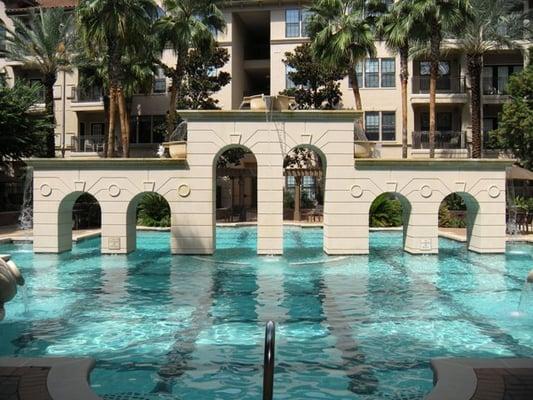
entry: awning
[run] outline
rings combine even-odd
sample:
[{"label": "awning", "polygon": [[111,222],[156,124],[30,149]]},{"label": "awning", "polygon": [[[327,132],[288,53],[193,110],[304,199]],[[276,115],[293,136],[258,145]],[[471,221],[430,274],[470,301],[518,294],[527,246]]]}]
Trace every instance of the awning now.
[{"label": "awning", "polygon": [[507,179],[514,180],[528,180],[533,181],[533,171],[520,167],[516,165],[514,165],[509,169],[507,171]]}]

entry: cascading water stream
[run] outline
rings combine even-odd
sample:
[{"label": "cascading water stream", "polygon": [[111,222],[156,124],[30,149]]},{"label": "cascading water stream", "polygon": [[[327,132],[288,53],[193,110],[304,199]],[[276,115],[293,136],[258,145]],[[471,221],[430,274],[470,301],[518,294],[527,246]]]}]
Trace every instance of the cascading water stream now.
[{"label": "cascading water stream", "polygon": [[26,241],[29,239],[27,231],[33,228],[33,167],[27,167],[26,170],[25,180],[24,184],[23,201],[19,218],[19,225],[22,230],[26,232],[25,237]]}]

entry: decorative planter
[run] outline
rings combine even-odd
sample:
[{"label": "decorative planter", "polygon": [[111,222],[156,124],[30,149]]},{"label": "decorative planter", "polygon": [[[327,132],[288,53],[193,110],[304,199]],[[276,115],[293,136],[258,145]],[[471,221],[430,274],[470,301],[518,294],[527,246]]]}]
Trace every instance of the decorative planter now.
[{"label": "decorative planter", "polygon": [[375,152],[376,142],[364,141],[354,141],[354,154],[355,158],[371,158]]},{"label": "decorative planter", "polygon": [[162,143],[163,147],[168,150],[169,155],[173,159],[180,159],[185,160],[187,157],[187,142],[185,141],[174,141],[170,142],[166,142]]},{"label": "decorative planter", "polygon": [[2,320],[5,314],[4,304],[13,299],[17,292],[17,285],[24,285],[24,280],[20,272],[16,266],[13,262],[3,258],[0,258],[0,320]]}]

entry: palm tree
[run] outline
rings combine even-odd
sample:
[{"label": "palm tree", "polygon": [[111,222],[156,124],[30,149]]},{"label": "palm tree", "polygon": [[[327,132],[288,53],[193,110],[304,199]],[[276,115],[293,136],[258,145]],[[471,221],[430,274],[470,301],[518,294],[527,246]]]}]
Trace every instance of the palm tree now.
[{"label": "palm tree", "polygon": [[429,136],[430,158],[434,158],[435,154],[436,111],[436,89],[439,70],[439,61],[444,32],[457,32],[461,30],[471,14],[471,9],[470,0],[404,0],[410,8],[410,16],[419,28],[423,29],[421,40],[429,46],[430,76],[429,128]]},{"label": "palm tree", "polygon": [[188,52],[193,48],[202,49],[211,49],[215,44],[215,39],[212,31],[220,31],[225,28],[225,19],[219,7],[223,0],[163,0],[163,5],[166,13],[156,22],[155,29],[160,41],[161,48],[170,45],[178,59],[174,68],[161,63],[166,75],[171,78],[170,98],[167,122],[167,134],[169,138],[175,128],[177,115],[176,110],[177,99],[181,96],[181,88],[185,73],[185,64]]},{"label": "palm tree", "polygon": [[130,126],[126,103],[126,95],[124,91],[125,81],[125,73],[123,67],[123,57],[130,51],[137,54],[142,54],[141,48],[146,45],[145,33],[150,31],[152,23],[152,16],[156,14],[156,5],[153,0],[81,0],[77,10],[77,15],[81,36],[86,47],[93,50],[97,54],[105,54],[109,86],[109,118],[107,156],[112,158],[114,154],[114,135],[117,112],[118,112],[123,151],[121,156],[129,158],[129,148]]},{"label": "palm tree", "polygon": [[383,39],[390,50],[399,54],[400,58],[400,74],[401,86],[402,108],[402,158],[407,158],[408,143],[408,131],[407,127],[408,121],[407,115],[408,111],[407,94],[407,88],[409,76],[408,64],[411,42],[420,34],[417,31],[418,24],[411,18],[410,8],[410,4],[402,1],[395,3],[390,11],[383,14],[378,20],[378,32]]},{"label": "palm tree", "polygon": [[472,8],[471,18],[465,24],[459,38],[459,45],[466,55],[467,63],[467,70],[470,82],[472,127],[472,158],[481,158],[482,137],[481,132],[481,76],[483,65],[483,56],[488,52],[500,48],[512,48],[514,44],[512,39],[517,38],[517,34],[522,33],[523,27],[523,13],[514,11],[519,7],[524,5],[522,0],[471,0]]},{"label": "palm tree", "polygon": [[69,68],[73,39],[73,18],[61,8],[45,9],[30,13],[29,20],[24,21],[14,18],[14,30],[8,30],[9,34],[6,39],[7,45],[6,57],[12,60],[21,62],[25,67],[37,69],[41,75],[44,88],[45,109],[49,124],[46,140],[46,157],[55,157],[55,117],[53,89],[57,79],[58,71]]}]

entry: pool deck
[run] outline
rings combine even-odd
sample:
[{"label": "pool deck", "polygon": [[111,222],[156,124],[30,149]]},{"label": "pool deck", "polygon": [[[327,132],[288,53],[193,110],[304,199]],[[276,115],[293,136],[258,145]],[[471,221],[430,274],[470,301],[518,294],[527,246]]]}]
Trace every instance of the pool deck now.
[{"label": "pool deck", "polygon": [[431,367],[434,373],[434,389],[426,398],[426,400],[502,400],[508,399],[517,400],[528,400],[533,398],[533,359],[506,358],[492,359],[443,358],[431,360]]},{"label": "pool deck", "polygon": [[[32,230],[23,230],[16,226],[7,226],[5,227],[0,227],[0,244],[6,243],[29,242],[33,242]],[[466,242],[466,228],[439,228],[439,236],[459,242]],[[76,230],[72,232],[73,242],[80,242],[84,240],[100,236],[101,232],[100,229],[88,229],[84,230]],[[304,228],[311,228],[322,227],[322,223],[318,222],[301,222],[285,221],[284,226],[294,226]],[[525,235],[507,235],[507,241],[516,242],[524,242],[533,244],[533,233]],[[217,223],[217,226],[224,227],[255,226],[255,222],[235,222],[231,223]],[[171,228],[164,228],[137,226],[137,231],[169,231]],[[370,231],[402,231],[401,227],[396,228],[370,228]]]},{"label": "pool deck", "polygon": [[19,358],[1,357],[0,362],[0,400],[102,400],[91,389],[89,385],[89,375],[95,365],[95,360],[88,358]]}]

